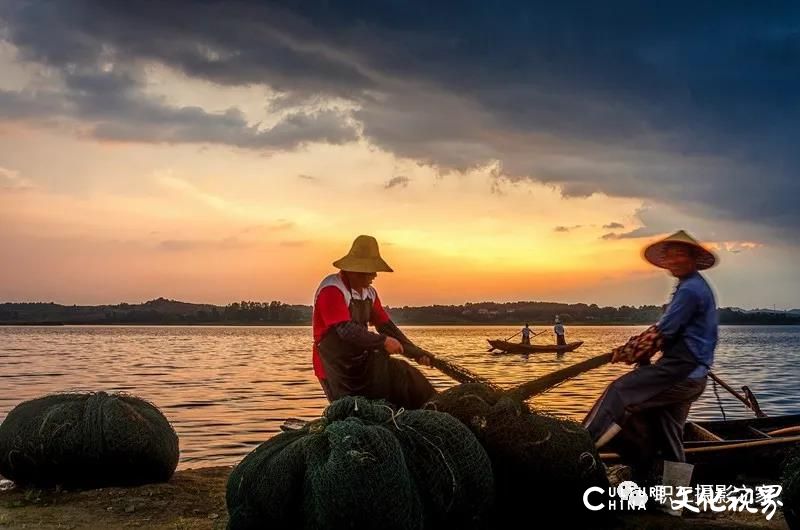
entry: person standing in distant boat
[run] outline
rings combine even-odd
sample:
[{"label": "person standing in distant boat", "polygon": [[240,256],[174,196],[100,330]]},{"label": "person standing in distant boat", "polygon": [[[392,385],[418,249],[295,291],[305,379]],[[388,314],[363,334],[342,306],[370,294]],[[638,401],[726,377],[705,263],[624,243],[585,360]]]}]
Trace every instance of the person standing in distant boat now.
[{"label": "person standing in distant boat", "polygon": [[556,314],[555,319],[554,332],[556,336],[556,341],[557,345],[566,345],[564,325],[563,327],[560,317]]},{"label": "person standing in distant boat", "polygon": [[530,345],[531,343],[532,330],[529,328],[529,324],[527,322],[524,327],[521,331],[522,337],[522,339],[521,344],[526,345]]}]

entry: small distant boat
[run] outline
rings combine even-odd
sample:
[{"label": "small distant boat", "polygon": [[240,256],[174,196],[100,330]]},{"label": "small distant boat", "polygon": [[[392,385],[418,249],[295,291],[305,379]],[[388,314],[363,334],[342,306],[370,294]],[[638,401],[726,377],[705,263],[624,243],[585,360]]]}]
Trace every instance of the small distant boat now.
[{"label": "small distant boat", "polygon": [[[800,414],[720,421],[707,421],[687,422],[684,431],[684,445],[687,462],[696,465],[695,478],[711,479],[734,478],[738,475],[751,476],[775,479],[779,478],[784,461],[793,450],[800,449]],[[601,459],[608,465],[622,463],[617,453],[604,451],[614,450],[614,439],[607,448],[601,449]]]},{"label": "small distant boat", "polygon": [[576,349],[582,345],[584,341],[578,341],[562,345],[550,344],[552,345],[529,345],[501,340],[493,340],[487,339],[493,350],[497,350],[501,353],[518,354],[545,353],[559,353],[570,352]]}]

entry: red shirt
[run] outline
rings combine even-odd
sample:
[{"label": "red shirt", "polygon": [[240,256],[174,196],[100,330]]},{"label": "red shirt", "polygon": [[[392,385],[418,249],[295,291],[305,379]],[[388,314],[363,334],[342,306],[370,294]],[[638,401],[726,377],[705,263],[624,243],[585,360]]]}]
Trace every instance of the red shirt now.
[{"label": "red shirt", "polygon": [[[312,321],[314,343],[312,361],[315,375],[320,379],[325,379],[325,373],[317,345],[331,328],[337,324],[351,320],[349,306],[341,289],[335,285],[326,285],[319,290],[314,305]],[[383,307],[377,293],[373,288],[374,298],[370,318],[370,324],[377,326],[389,321],[390,317]],[[346,279],[340,272],[339,277],[346,288],[349,289]]]}]

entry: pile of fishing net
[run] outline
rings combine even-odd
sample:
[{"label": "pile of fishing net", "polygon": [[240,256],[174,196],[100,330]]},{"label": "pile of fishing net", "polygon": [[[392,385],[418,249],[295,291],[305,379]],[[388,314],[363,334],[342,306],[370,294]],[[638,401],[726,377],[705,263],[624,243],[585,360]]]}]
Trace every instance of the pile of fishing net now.
[{"label": "pile of fishing net", "polygon": [[[426,407],[451,414],[471,429],[488,454],[494,471],[496,494],[496,525],[500,525],[530,518],[533,506],[544,507],[560,520],[588,516],[582,501],[585,490],[590,486],[609,487],[605,470],[588,432],[575,422],[532,411],[526,404],[510,398],[499,391],[486,385],[474,383],[456,386],[436,396]],[[596,520],[597,514],[592,512],[592,517]]]},{"label": "pile of fishing net", "polygon": [[787,461],[782,476],[782,496],[784,517],[790,529],[795,530],[800,530],[800,450],[796,450]]},{"label": "pile of fishing net", "polygon": [[229,514],[229,529],[236,530],[263,528],[278,529],[330,529],[349,528],[387,530],[451,528],[467,529],[487,527],[493,503],[494,490],[492,470],[487,454],[470,430],[452,416],[431,410],[394,410],[385,402],[347,396],[332,403],[322,417],[297,430],[280,433],[258,447],[241,461],[229,477],[226,500]]},{"label": "pile of fishing net", "polygon": [[0,425],[0,474],[22,486],[49,487],[58,485],[71,488],[87,488],[117,485],[130,485],[168,481],[175,471],[179,456],[178,437],[165,416],[153,405],[139,398],[131,396],[100,392],[55,394],[21,403],[12,410]]}]

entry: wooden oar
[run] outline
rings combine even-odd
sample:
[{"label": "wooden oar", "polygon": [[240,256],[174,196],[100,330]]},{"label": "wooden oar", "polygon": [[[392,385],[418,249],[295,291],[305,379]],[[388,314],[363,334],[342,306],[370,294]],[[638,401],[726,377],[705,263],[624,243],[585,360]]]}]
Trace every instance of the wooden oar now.
[{"label": "wooden oar", "polygon": [[768,417],[761,409],[751,390],[746,386],[742,387],[745,394],[744,396],[738,392],[722,380],[715,374],[709,370],[708,375],[717,383],[752,410],[757,417]]},{"label": "wooden oar", "polygon": [[[609,352],[589,359],[571,366],[546,375],[539,378],[522,384],[507,391],[508,395],[518,400],[523,401],[542,393],[560,384],[585,372],[604,365],[611,361],[613,354]],[[723,381],[710,370],[707,375],[719,384],[753,411],[757,417],[768,417],[761,410],[755,397],[748,387],[743,387],[746,397],[742,395]]]},{"label": "wooden oar", "polygon": [[[522,330],[519,331],[513,335],[503,340],[506,342],[510,340],[520,334]],[[491,347],[486,351],[491,352],[496,348],[493,347]]]},{"label": "wooden oar", "polygon": [[[548,390],[559,384],[580,374],[608,363],[611,359],[613,353],[606,353],[554,372],[504,391],[504,393],[513,399],[523,401]],[[422,354],[429,356],[431,360],[431,365],[450,377],[460,383],[479,383],[484,384],[496,390],[502,390],[499,386],[467,369],[438,357],[430,352],[411,344],[404,344],[404,355],[411,359],[415,359]]]},{"label": "wooden oar", "polygon": [[770,436],[784,436],[790,434],[800,434],[800,425],[794,425],[796,426],[785,427],[765,432]]},{"label": "wooden oar", "polygon": [[519,385],[506,391],[506,394],[516,400],[523,401],[542,393],[560,384],[585,372],[604,365],[610,362],[613,354],[609,352],[586,360],[566,368],[551,373],[528,382]]}]

